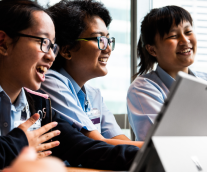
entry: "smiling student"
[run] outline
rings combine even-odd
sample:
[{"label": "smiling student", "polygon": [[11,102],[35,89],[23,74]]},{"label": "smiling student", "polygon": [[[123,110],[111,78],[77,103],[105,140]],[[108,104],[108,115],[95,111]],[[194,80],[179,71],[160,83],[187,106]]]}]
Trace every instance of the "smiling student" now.
[{"label": "smiling student", "polygon": [[[52,109],[50,98],[47,94],[43,94],[33,91],[39,89],[41,84],[45,79],[45,73],[51,66],[58,52],[58,46],[55,42],[55,30],[53,22],[49,15],[45,12],[43,8],[38,5],[34,2],[27,0],[20,1],[14,0],[5,0],[0,2],[0,92],[0,135],[0,169],[10,165],[11,161],[17,156],[23,147],[28,146],[34,147],[38,152],[53,148],[48,152],[64,161],[66,160],[73,166],[77,166],[82,165],[83,167],[113,170],[128,170],[139,148],[131,145],[122,145],[114,146],[101,141],[95,141],[87,137],[60,117],[60,114]],[[43,143],[53,137],[54,142]],[[54,127],[54,132],[45,133]],[[33,113],[34,115],[30,117]]]},{"label": "smiling student", "polygon": [[[147,133],[155,118],[166,98],[170,88],[178,72],[182,71],[191,75],[207,80],[207,76],[205,73],[195,72],[189,69],[189,65],[193,64],[197,48],[197,42],[193,28],[193,22],[190,13],[181,7],[175,6],[166,6],[161,8],[153,9],[144,17],[141,26],[141,33],[137,48],[139,63],[139,70],[137,74],[138,75],[131,85],[128,91],[127,98],[128,118],[137,140],[144,141]],[[152,70],[157,63],[157,67],[155,71]]]},{"label": "smiling student", "polygon": [[60,51],[52,67],[53,70],[49,70],[46,75],[46,80],[42,84],[41,89],[51,96],[53,106],[55,110],[67,115],[68,116],[62,117],[87,136],[96,140],[101,140],[113,145],[124,144],[131,144],[140,147],[142,146],[143,142],[134,142],[127,138],[122,132],[115,119],[113,114],[108,110],[104,102],[99,89],[92,87],[85,83],[90,79],[107,75],[107,63],[114,48],[116,39],[110,36],[107,28],[112,20],[108,11],[101,3],[91,0],[77,0],[73,1],[63,0],[48,9],[51,14],[56,27],[56,34],[57,42],[60,46]]},{"label": "smiling student", "polygon": [[53,39],[55,35],[54,26],[51,19],[44,11],[41,7],[34,3],[25,1],[22,2],[18,1],[13,2],[7,1],[0,1],[0,169],[8,165],[18,154],[23,147],[28,145],[35,148],[38,153],[38,158],[43,157],[51,154],[51,151],[43,151],[59,145],[59,141],[56,141],[48,143],[44,143],[44,142],[61,133],[58,129],[52,132],[45,133],[57,125],[57,122],[50,123],[42,127],[39,119],[39,115],[32,111],[31,107],[27,100],[27,94],[23,86],[33,89],[39,89],[42,78],[36,68],[45,64],[44,58],[51,66],[51,62],[55,59],[48,54],[44,57],[44,53],[39,50],[39,47],[41,43],[40,39],[34,38],[28,35],[33,35],[37,37],[41,36],[44,37],[47,29],[46,25],[51,28],[51,32],[47,34]]}]

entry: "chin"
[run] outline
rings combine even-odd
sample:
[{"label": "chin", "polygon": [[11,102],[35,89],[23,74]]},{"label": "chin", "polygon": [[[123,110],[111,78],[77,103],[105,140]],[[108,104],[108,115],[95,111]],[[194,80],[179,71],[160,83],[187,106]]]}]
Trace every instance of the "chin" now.
[{"label": "chin", "polygon": [[28,86],[24,86],[27,88],[31,90],[36,91],[39,89],[40,89],[41,83],[30,83],[32,84],[28,84]]},{"label": "chin", "polygon": [[107,69],[103,71],[102,72],[100,76],[104,76],[107,75],[108,71]]}]

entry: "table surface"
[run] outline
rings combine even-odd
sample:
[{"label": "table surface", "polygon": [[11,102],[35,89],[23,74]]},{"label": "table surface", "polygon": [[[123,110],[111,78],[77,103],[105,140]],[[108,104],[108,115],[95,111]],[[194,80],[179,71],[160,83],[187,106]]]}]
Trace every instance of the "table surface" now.
[{"label": "table surface", "polygon": [[84,171],[91,172],[89,171],[93,172],[106,171],[110,172],[109,171],[111,170],[105,170],[91,169],[87,168],[73,167],[65,167],[67,168],[67,172],[86,172]]}]

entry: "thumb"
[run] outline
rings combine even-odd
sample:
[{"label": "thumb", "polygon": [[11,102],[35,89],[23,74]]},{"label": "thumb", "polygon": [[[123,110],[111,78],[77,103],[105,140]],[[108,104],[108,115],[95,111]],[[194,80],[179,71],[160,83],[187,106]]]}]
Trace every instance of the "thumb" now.
[{"label": "thumb", "polygon": [[36,113],[33,115],[26,121],[17,127],[23,130],[24,131],[25,131],[31,126],[39,119],[40,115],[37,113]]}]

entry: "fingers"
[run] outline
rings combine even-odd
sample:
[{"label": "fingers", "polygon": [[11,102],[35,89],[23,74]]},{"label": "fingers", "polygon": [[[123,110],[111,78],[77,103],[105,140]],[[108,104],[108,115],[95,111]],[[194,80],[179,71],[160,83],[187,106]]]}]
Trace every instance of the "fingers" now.
[{"label": "fingers", "polygon": [[40,117],[38,113],[36,113],[32,116],[26,121],[17,127],[23,130],[24,131],[25,131],[36,122],[39,118]]},{"label": "fingers", "polygon": [[37,159],[38,159],[51,155],[53,153],[50,151],[43,151],[45,152],[41,152],[37,153]]},{"label": "fingers", "polygon": [[45,134],[41,136],[40,135],[39,142],[42,143],[56,136],[60,135],[60,131],[58,130],[56,130]]},{"label": "fingers", "polygon": [[36,134],[40,136],[41,135],[45,133],[51,129],[57,126],[58,123],[56,122],[52,122],[50,123],[45,125],[38,129],[34,131]]},{"label": "fingers", "polygon": [[55,141],[53,142],[42,144],[40,144],[40,145],[36,147],[36,151],[39,152],[40,151],[44,151],[50,149],[59,145],[61,143],[59,141]]}]

